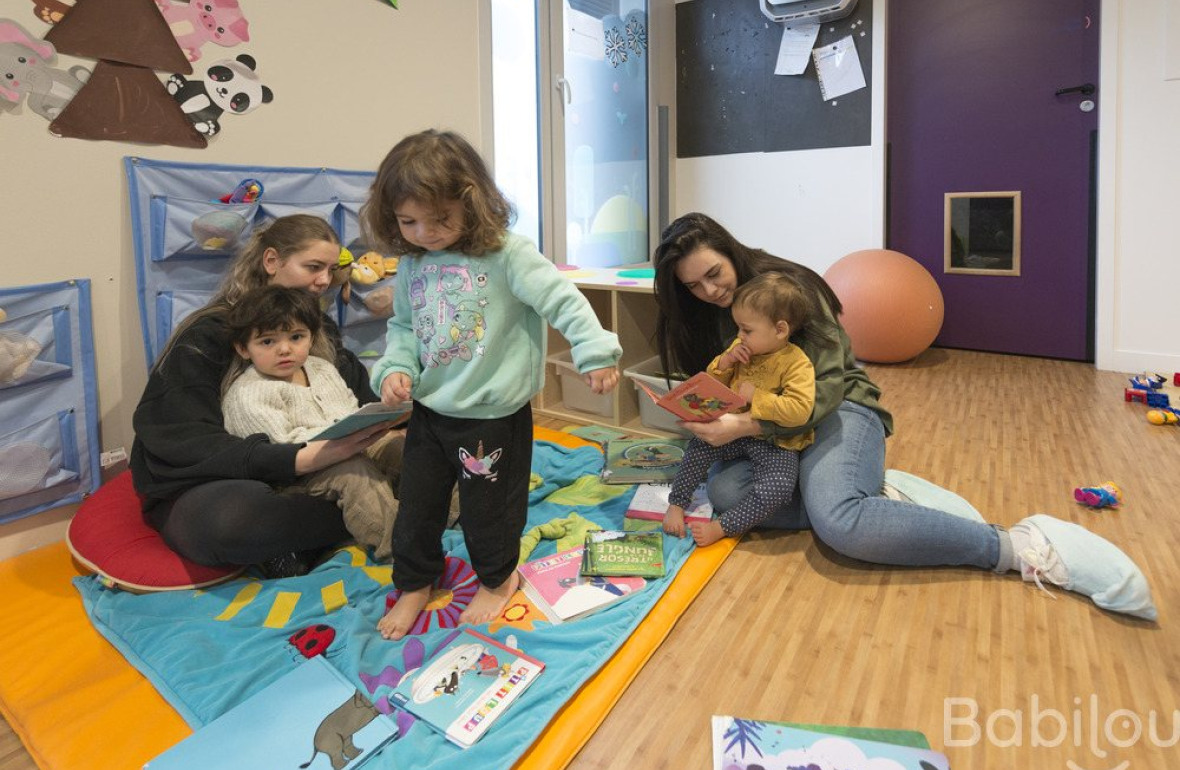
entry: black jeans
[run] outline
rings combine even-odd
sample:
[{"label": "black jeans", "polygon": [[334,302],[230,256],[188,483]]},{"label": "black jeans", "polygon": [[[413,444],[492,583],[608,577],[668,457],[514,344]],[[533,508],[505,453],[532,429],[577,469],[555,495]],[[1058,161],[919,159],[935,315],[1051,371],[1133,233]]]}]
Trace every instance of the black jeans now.
[{"label": "black jeans", "polygon": [[461,525],[471,564],[483,584],[492,589],[502,584],[517,566],[527,513],[533,430],[531,408],[528,404],[508,417],[487,420],[447,417],[415,402],[407,433],[399,494],[400,508],[393,530],[393,579],[397,588],[407,592],[432,584],[443,572],[445,555],[441,543],[453,487],[458,483]]}]

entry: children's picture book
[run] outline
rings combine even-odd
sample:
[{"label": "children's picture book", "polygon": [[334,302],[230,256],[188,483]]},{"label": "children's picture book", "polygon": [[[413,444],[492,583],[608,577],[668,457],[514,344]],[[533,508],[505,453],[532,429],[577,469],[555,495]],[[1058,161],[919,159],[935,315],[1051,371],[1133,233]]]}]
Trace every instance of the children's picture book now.
[{"label": "children's picture book", "polygon": [[688,439],[663,438],[611,439],[604,447],[604,464],[601,476],[604,483],[617,484],[667,483],[674,478],[688,444]]},{"label": "children's picture book", "polygon": [[338,439],[365,428],[385,422],[399,424],[408,420],[413,402],[407,401],[393,406],[387,406],[380,402],[366,404],[351,414],[344,417],[313,436],[310,440]]},{"label": "children's picture book", "polygon": [[[667,484],[642,484],[637,487],[634,495],[624,515],[627,519],[639,519],[662,522],[668,509],[671,486]],[[706,522],[715,518],[715,513],[708,499],[705,486],[702,485],[695,490],[685,513],[686,522]]]},{"label": "children's picture book", "polygon": [[705,372],[699,372],[662,395],[640,380],[636,380],[636,385],[640,388],[658,405],[685,421],[706,422],[714,420],[722,415],[744,407],[747,403],[746,399]]},{"label": "children's picture book", "polygon": [[587,532],[580,574],[584,576],[595,576],[612,577],[619,576],[662,577],[666,571],[663,548],[663,533],[656,531],[643,532],[612,530]]},{"label": "children's picture book", "polygon": [[584,546],[577,546],[526,562],[518,568],[522,578],[522,589],[526,595],[555,624],[582,618],[638,592],[646,586],[646,580],[641,577],[580,576]]},{"label": "children's picture book", "polygon": [[949,763],[945,755],[930,749],[924,735],[918,731],[812,725],[744,719],[715,715],[712,719],[714,770],[746,770],[750,768],[807,768],[811,770],[949,770]]},{"label": "children's picture book", "polygon": [[146,770],[190,770],[194,768],[261,768],[265,767],[356,768],[399,733],[393,718],[379,712],[357,687],[320,655],[307,660],[144,765]]},{"label": "children's picture book", "polygon": [[606,443],[611,440],[626,438],[630,435],[615,429],[602,426],[592,425],[577,425],[575,426],[568,426],[562,429],[563,431],[595,443],[601,445]]},{"label": "children's picture book", "polygon": [[511,648],[488,636],[464,627],[419,669],[405,677],[391,694],[390,700],[441,733],[449,740],[463,748],[471,747],[492,726],[543,672],[545,664],[519,650]]}]

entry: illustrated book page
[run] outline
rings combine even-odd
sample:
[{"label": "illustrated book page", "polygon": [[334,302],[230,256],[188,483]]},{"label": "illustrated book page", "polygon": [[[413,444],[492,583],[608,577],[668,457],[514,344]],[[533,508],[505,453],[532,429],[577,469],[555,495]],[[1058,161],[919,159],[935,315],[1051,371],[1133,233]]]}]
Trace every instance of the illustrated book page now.
[{"label": "illustrated book page", "polygon": [[639,438],[611,440],[604,446],[604,464],[602,474],[603,482],[609,484],[632,484],[669,482],[674,478],[688,444],[688,439]]},{"label": "illustrated book page", "polygon": [[722,415],[744,407],[747,403],[746,399],[728,387],[704,372],[699,372],[662,395],[643,382],[636,381],[637,385],[658,405],[685,421],[696,422],[706,422],[714,420]]},{"label": "illustrated book page", "polygon": [[522,590],[555,624],[584,617],[642,590],[647,581],[640,577],[608,577],[579,575],[585,546],[578,546],[527,562],[518,568],[522,577]]}]

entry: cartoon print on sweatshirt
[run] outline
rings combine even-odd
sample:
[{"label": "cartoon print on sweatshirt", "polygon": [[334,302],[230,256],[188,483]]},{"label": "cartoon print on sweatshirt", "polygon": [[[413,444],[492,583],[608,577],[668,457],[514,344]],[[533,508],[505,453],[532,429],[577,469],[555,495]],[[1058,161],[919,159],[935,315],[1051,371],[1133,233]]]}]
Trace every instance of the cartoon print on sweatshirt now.
[{"label": "cartoon print on sweatshirt", "polygon": [[423,368],[432,368],[469,360],[485,354],[483,342],[487,329],[484,309],[489,302],[482,292],[489,280],[486,273],[473,274],[470,268],[463,264],[425,265],[410,276],[409,295],[412,309],[415,314],[414,331],[419,341],[419,358]]},{"label": "cartoon print on sweatshirt", "polygon": [[492,468],[502,455],[503,449],[497,448],[485,456],[482,440],[479,440],[475,456],[460,446],[459,451],[459,457],[464,469],[462,477],[469,479],[475,476],[482,477],[489,481],[497,481],[498,471]]}]

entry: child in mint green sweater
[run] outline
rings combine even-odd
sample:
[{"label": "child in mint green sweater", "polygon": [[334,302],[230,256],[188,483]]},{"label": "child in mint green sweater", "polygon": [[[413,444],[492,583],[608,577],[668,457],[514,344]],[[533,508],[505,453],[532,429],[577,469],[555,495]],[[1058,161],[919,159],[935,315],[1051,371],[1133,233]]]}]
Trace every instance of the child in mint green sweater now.
[{"label": "child in mint green sweater", "polygon": [[603,330],[586,298],[528,240],[507,230],[513,212],[475,149],[458,134],[429,130],[405,138],[390,151],[379,169],[361,218],[371,243],[401,257],[384,355],[372,368],[372,384],[387,405],[413,399],[414,409],[408,427],[400,495],[400,511],[393,530],[394,582],[400,595],[378,626],[387,639],[403,638],[426,603],[445,562],[441,542],[451,490],[458,482],[461,524],[472,565],[482,585],[459,621],[477,624],[495,619],[518,587],[519,542],[526,522],[533,431],[530,401],[543,385],[546,322],[569,339],[574,364],[594,393],[608,393],[617,385],[620,348],[615,334]]}]

